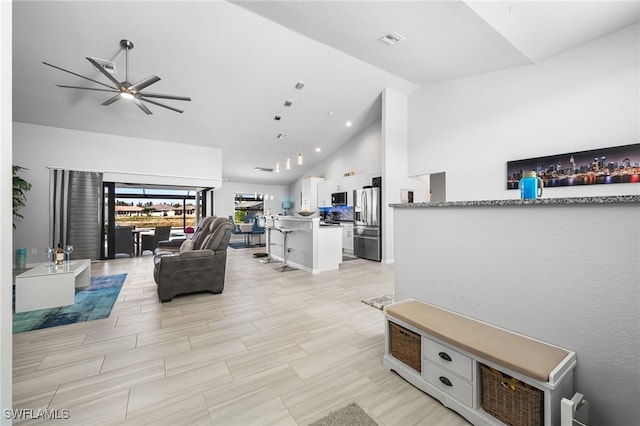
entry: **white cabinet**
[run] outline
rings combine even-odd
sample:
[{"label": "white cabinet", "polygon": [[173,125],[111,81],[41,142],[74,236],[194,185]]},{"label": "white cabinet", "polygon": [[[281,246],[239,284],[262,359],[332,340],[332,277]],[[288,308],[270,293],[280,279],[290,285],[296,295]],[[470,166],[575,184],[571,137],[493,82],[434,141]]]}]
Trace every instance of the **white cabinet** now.
[{"label": "white cabinet", "polygon": [[299,209],[302,210],[316,211],[318,208],[318,185],[323,182],[324,182],[324,178],[314,177],[311,177],[302,179],[301,198],[301,204]]},{"label": "white cabinet", "polygon": [[472,366],[472,359],[469,357],[449,347],[443,345],[423,336],[421,340],[423,362],[422,375],[425,380],[438,389],[450,395],[467,406],[471,407],[473,399]]},{"label": "white cabinet", "polygon": [[327,182],[318,183],[317,190],[317,203],[318,207],[331,207],[331,184]]},{"label": "white cabinet", "polygon": [[[385,307],[386,322],[384,366],[395,371],[413,385],[437,399],[445,406],[459,413],[474,425],[494,426],[506,424],[498,419],[506,415],[508,424],[535,424],[553,426],[560,424],[560,403],[563,398],[571,398],[573,394],[573,370],[576,364],[576,353],[536,340],[413,299],[408,299]],[[526,421],[515,421],[513,417],[526,412]],[[413,360],[420,360],[419,372]],[[404,329],[405,333],[394,332],[397,328]]]},{"label": "white cabinet", "polygon": [[381,175],[378,173],[373,174],[368,174],[351,176],[347,176],[343,178],[323,181],[318,183],[317,194],[317,207],[331,207],[331,194],[337,192],[347,192],[347,205],[353,205],[353,191],[356,189],[360,189],[365,186],[370,185],[373,177]]},{"label": "white cabinet", "polygon": [[352,254],[354,249],[353,242],[353,223],[341,223],[342,231],[342,247],[344,253]]}]

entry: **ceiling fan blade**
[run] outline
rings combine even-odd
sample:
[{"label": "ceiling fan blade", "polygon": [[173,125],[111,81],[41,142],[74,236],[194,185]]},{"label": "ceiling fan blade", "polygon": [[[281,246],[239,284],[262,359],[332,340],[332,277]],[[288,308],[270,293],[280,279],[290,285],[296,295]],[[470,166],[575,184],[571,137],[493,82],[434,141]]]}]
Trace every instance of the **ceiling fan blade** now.
[{"label": "ceiling fan blade", "polygon": [[133,98],[132,101],[133,102],[148,115],[152,115],[153,113],[142,103],[140,99],[136,98]]},{"label": "ceiling fan blade", "polygon": [[140,81],[135,83],[127,89],[131,90],[138,91],[147,87],[157,82],[158,81],[160,81],[160,77],[159,77],[155,75],[152,75]]},{"label": "ceiling fan blade", "polygon": [[68,88],[76,89],[89,90],[105,92],[117,92],[117,90],[113,89],[110,90],[98,88],[84,87],[77,86],[63,85],[56,85],[57,87]]},{"label": "ceiling fan blade", "polygon": [[85,58],[97,69],[104,75],[113,83],[115,84],[118,89],[121,85],[121,83],[116,80],[113,76],[102,67],[93,59],[89,57]]},{"label": "ceiling fan blade", "polygon": [[187,101],[191,101],[190,97],[177,96],[152,93],[145,92],[143,93],[139,93],[141,96],[149,98],[156,98],[167,99],[176,100]]},{"label": "ceiling fan blade", "polygon": [[101,82],[84,76],[68,70],[62,68],[48,63],[47,62],[43,62],[43,64],[68,73],[95,83],[112,89],[116,91],[119,86],[118,82],[116,87],[113,87]]},{"label": "ceiling fan blade", "polygon": [[107,106],[121,99],[122,97],[119,92],[117,94],[103,102],[101,105]]},{"label": "ceiling fan blade", "polygon": [[138,95],[137,99],[165,108],[179,113],[183,113],[184,111],[167,105],[154,101],[150,99],[146,99],[142,96]]}]

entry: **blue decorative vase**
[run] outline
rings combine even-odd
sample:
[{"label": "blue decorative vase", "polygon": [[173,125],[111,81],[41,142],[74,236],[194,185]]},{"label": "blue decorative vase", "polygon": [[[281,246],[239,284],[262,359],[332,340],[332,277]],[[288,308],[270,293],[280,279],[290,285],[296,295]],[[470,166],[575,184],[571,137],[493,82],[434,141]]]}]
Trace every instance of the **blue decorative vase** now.
[{"label": "blue decorative vase", "polygon": [[543,180],[536,176],[536,172],[532,171],[530,172],[525,172],[524,177],[520,180],[519,185],[521,192],[521,199],[535,199],[542,196],[543,188]]}]

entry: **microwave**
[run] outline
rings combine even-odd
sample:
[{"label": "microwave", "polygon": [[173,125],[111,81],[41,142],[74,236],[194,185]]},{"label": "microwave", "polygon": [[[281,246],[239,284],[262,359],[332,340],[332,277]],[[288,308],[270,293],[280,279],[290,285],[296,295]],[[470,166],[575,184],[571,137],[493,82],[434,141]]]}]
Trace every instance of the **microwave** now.
[{"label": "microwave", "polygon": [[331,202],[332,206],[346,206],[347,204],[347,192],[337,192],[331,194]]}]

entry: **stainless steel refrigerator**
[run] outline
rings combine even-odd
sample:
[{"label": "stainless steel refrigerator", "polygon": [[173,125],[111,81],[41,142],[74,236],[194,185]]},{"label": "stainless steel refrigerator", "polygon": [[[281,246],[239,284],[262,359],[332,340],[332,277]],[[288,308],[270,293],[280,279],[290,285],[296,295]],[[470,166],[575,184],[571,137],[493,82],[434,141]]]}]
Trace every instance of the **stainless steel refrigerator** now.
[{"label": "stainless steel refrigerator", "polygon": [[377,261],[381,261],[381,199],[380,188],[369,186],[362,189],[354,190],[353,203],[354,231],[353,229],[354,255],[358,257]]}]

